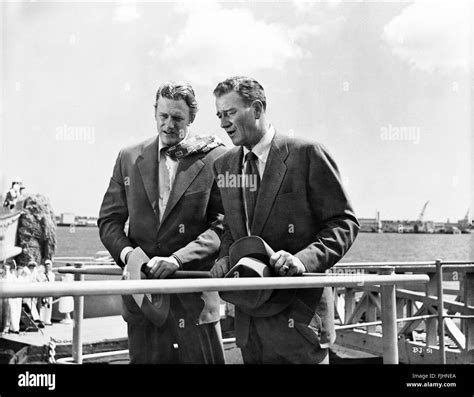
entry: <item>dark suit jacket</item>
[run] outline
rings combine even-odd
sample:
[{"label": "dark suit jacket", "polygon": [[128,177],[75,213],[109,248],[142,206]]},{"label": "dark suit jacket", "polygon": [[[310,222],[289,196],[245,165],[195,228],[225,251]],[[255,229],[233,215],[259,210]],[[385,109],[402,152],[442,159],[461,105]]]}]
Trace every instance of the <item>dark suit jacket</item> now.
[{"label": "dark suit jacket", "polygon": [[[308,272],[324,272],[340,260],[351,246],[359,230],[359,224],[341,182],[336,164],[322,145],[275,134],[260,187],[252,224],[250,228],[251,234],[261,236],[275,251],[284,250],[298,257],[305,266]],[[335,338],[332,294],[330,289],[298,289],[288,300],[286,311],[287,315],[301,325],[317,325],[321,343],[332,343]],[[240,188],[220,186],[225,215],[224,230],[219,257],[228,255],[230,245],[236,240],[246,235],[245,218]],[[243,152],[242,147],[236,147],[219,157],[214,164],[214,175],[240,174]],[[244,346],[248,335],[249,315],[236,307],[236,334],[240,346]],[[265,316],[264,308],[257,313],[259,317]],[[270,305],[268,315],[276,315]]]},{"label": "dark suit jacket", "polygon": [[[212,162],[225,151],[223,145],[206,153],[192,154],[180,160],[167,206],[161,222],[159,222],[158,204],[158,136],[136,145],[125,148],[119,153],[108,188],[103,200],[98,221],[100,238],[119,266],[124,266],[120,258],[121,251],[125,246],[141,247],[149,257],[175,255],[180,259],[184,270],[207,270],[211,268],[219,250],[223,213],[219,191],[213,178]],[[198,323],[207,323],[219,320],[219,298],[216,292],[199,294],[181,294],[180,298]],[[124,231],[124,225],[129,218],[128,236]],[[133,313],[125,313],[126,320],[133,320]],[[140,315],[137,305],[136,315]]]}]

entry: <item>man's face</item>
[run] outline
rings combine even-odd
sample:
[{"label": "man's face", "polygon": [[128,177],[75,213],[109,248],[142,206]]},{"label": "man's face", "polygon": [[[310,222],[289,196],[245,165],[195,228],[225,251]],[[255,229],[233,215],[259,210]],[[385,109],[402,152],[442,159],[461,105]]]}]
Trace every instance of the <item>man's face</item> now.
[{"label": "man's face", "polygon": [[45,267],[46,272],[51,272],[52,270],[52,264],[48,263],[47,264],[46,262]]},{"label": "man's face", "polygon": [[261,138],[261,135],[258,130],[254,111],[252,107],[246,105],[240,95],[236,92],[230,92],[216,98],[216,105],[217,115],[221,122],[221,126],[227,133],[235,146],[245,146],[249,148],[253,147]]},{"label": "man's face", "polygon": [[162,143],[168,146],[172,146],[178,143],[186,137],[188,125],[190,124],[190,109],[183,99],[177,100],[173,100],[166,98],[160,97],[158,101],[155,116],[157,123],[157,127]]}]

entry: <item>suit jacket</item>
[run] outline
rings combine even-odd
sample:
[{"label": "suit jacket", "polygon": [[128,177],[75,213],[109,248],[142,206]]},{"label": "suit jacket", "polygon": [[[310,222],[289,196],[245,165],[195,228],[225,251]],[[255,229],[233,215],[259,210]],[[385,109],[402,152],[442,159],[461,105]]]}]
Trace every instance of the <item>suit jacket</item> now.
[{"label": "suit jacket", "polygon": [[[113,172],[110,183],[103,200],[98,221],[99,231],[101,240],[119,266],[124,266],[120,258],[121,251],[125,246],[141,247],[149,257],[176,255],[181,262],[184,270],[210,270],[218,252],[222,230],[223,211],[219,191],[213,178],[212,165],[215,158],[225,152],[224,147],[220,146],[206,153],[192,154],[180,160],[165,212],[160,223],[158,209],[158,136],[120,151]],[[219,298],[216,292],[199,294],[179,294],[180,298],[190,314],[198,323],[207,323],[219,320]],[[125,311],[124,316],[127,321],[140,318],[142,314],[137,305],[136,310]],[[127,218],[129,222],[128,235],[123,231]]]},{"label": "suit jacket", "polygon": [[[261,236],[275,251],[284,250],[298,257],[305,266],[308,272],[324,272],[338,262],[351,246],[359,230],[359,224],[342,184],[336,164],[322,145],[275,134],[272,143],[263,177],[261,181],[252,224],[250,228],[251,234]],[[319,289],[300,289],[291,294],[287,294],[288,304],[284,309],[286,315],[303,328],[310,327],[318,334],[321,343],[332,343],[335,339],[333,312],[333,296],[330,288]],[[225,215],[224,222],[224,230],[219,257],[228,255],[230,245],[236,240],[246,235],[245,216],[240,188],[220,186]],[[243,151],[240,146],[230,150],[214,162],[214,175],[241,174]],[[251,313],[245,313],[236,307],[236,335],[240,347],[246,344]],[[268,316],[276,315],[273,306],[269,305]],[[257,317],[264,317],[265,306],[258,312]],[[274,291],[275,297],[279,293]]]}]

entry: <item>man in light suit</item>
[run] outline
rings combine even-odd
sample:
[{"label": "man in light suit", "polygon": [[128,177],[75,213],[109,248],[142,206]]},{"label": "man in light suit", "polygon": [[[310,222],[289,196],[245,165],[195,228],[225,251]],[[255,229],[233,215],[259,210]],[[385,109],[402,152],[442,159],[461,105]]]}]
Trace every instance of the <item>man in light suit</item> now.
[{"label": "man in light suit", "polygon": [[[214,91],[218,118],[235,146],[215,161],[214,171],[221,193],[224,209],[224,232],[218,260],[211,271],[214,277],[223,277],[229,270],[229,248],[234,241],[246,235],[260,236],[276,253],[270,257],[270,265],[278,276],[298,276],[305,272],[324,272],[340,260],[351,246],[359,230],[359,225],[341,181],[336,164],[323,146],[319,144],[285,136],[275,132],[266,115],[266,98],[263,88],[256,80],[246,77],[232,77],[218,84]],[[328,346],[335,341],[333,297],[330,288],[274,291],[269,300],[255,310],[236,306],[235,315],[237,345],[241,348],[244,362],[251,364],[297,363],[314,364],[328,362]],[[241,185],[221,183],[233,175],[236,181],[240,175]]]},{"label": "man in light suit", "polygon": [[[197,104],[193,89],[189,84],[172,82],[161,85],[156,95],[155,112],[158,136],[121,150],[118,156],[109,185],[103,200],[98,221],[101,240],[119,266],[124,266],[134,248],[139,247],[151,258],[144,269],[149,278],[165,278],[180,270],[209,270],[218,252],[222,227],[223,212],[219,191],[213,178],[212,163],[225,150],[219,140],[214,136],[200,137],[189,132],[189,126],[194,120],[197,110]],[[222,343],[219,320],[219,295],[215,292],[187,294],[154,296],[151,302],[160,312],[160,322],[142,311],[131,296],[123,296],[123,315],[128,324],[128,332],[131,363],[224,363]],[[129,222],[128,234],[123,233],[127,218]],[[178,344],[177,353],[172,344]]]}]

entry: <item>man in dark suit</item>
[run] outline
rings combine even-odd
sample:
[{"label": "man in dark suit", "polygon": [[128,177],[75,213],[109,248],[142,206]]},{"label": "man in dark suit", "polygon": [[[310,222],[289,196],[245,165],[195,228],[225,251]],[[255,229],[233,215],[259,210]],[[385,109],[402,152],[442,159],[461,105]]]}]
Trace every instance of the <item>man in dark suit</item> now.
[{"label": "man in dark suit", "polygon": [[[212,173],[212,162],[225,151],[219,140],[214,136],[202,137],[190,134],[189,127],[195,117],[197,105],[193,89],[188,83],[165,83],[158,89],[155,106],[155,117],[157,124],[158,136],[124,149],[119,153],[110,182],[102,203],[98,223],[101,240],[119,266],[124,266],[134,248],[140,247],[151,260],[147,263],[145,271],[149,278],[165,278],[180,270],[209,270],[218,252],[222,230],[223,211],[219,192]],[[128,324],[128,332],[131,363],[224,363],[222,343],[219,321],[219,295],[215,292],[156,296],[152,298],[152,310],[144,313],[131,296],[123,296],[123,315]],[[154,313],[155,307],[160,313],[159,319],[149,315]],[[123,231],[127,218],[129,222],[128,235]],[[177,353],[172,344],[178,344]]]},{"label": "man in dark suit", "polygon": [[[215,277],[223,277],[229,269],[229,248],[234,241],[246,235],[260,236],[276,253],[270,257],[270,265],[278,276],[296,276],[306,272],[324,272],[340,260],[351,246],[359,230],[359,224],[342,184],[335,162],[322,145],[277,134],[266,116],[266,98],[262,86],[252,78],[234,77],[219,83],[215,89],[217,116],[236,147],[219,157],[214,164],[214,171],[221,193],[225,213],[223,234],[219,258],[211,271]],[[244,363],[328,363],[328,347],[335,339],[333,298],[331,288],[318,289],[274,291],[269,301],[254,310],[236,306],[235,314],[237,345],[241,347]],[[225,184],[231,177],[243,183]]]}]

